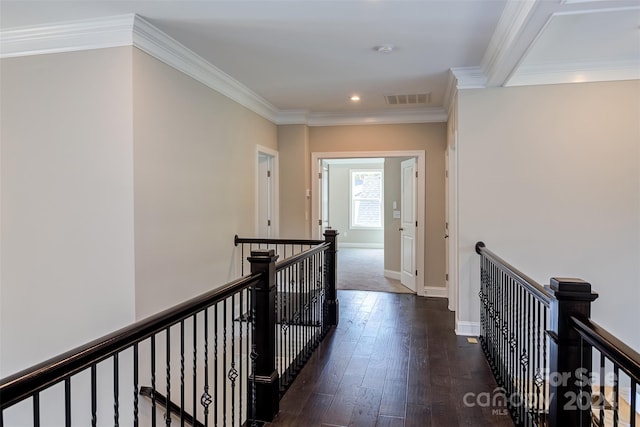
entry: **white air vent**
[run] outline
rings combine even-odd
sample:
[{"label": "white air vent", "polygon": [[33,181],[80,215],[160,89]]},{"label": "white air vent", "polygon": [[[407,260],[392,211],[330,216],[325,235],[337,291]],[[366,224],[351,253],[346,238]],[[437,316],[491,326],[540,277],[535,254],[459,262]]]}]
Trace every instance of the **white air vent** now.
[{"label": "white air vent", "polygon": [[389,95],[385,96],[386,103],[389,105],[415,105],[419,104],[421,105],[425,105],[430,103],[431,93],[424,93],[422,94],[411,94],[393,95]]}]

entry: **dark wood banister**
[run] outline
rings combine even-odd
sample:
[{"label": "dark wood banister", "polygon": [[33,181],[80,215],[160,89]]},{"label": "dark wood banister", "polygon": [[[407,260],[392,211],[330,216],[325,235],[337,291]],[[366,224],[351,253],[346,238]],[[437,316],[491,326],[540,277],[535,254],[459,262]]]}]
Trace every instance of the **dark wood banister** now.
[{"label": "dark wood banister", "polygon": [[553,294],[551,290],[544,287],[531,278],[520,271],[488,249],[482,241],[476,243],[475,248],[477,254],[483,255],[489,258],[520,283],[523,287],[548,306]]},{"label": "dark wood banister", "polygon": [[281,245],[285,244],[304,245],[316,245],[320,244],[325,243],[325,240],[294,239],[283,239],[261,238],[242,238],[236,235],[235,234],[234,241],[235,246],[245,243],[249,244],[253,243],[258,244],[268,244]]},{"label": "dark wood banister", "polygon": [[249,275],[231,282],[223,286],[186,301],[171,308],[134,323],[128,326],[21,371],[0,380],[0,409],[6,408],[50,386],[95,364],[128,347],[149,337],[158,331],[164,329],[217,302],[221,301],[242,289],[258,282],[261,276],[262,275]]},{"label": "dark wood banister", "polygon": [[584,340],[604,354],[613,362],[629,375],[634,378],[636,382],[640,383],[640,354],[598,324],[588,319],[571,316],[572,325]]}]

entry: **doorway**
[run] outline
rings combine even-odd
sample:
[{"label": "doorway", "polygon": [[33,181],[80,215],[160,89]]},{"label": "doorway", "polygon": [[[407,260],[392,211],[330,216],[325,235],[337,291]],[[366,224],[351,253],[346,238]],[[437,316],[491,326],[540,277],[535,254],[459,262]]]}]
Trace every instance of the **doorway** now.
[{"label": "doorway", "polygon": [[[336,228],[340,234],[338,241],[339,248],[338,257],[347,257],[351,260],[382,258],[385,245],[389,242],[389,249],[384,256],[387,260],[387,265],[381,267],[383,280],[397,282],[390,285],[399,288],[390,292],[406,291],[424,295],[424,244],[425,240],[424,223],[425,202],[424,198],[425,180],[425,151],[393,151],[389,152],[364,152],[312,153],[312,176],[317,176],[318,180],[312,180],[312,204],[313,238],[319,238],[326,227]],[[339,203],[343,204],[343,211],[348,210],[348,224],[344,219],[344,214],[342,221],[332,218],[332,213],[336,213],[336,199],[332,193],[331,181],[337,173],[349,178],[348,188],[368,180],[375,183],[375,170],[386,170],[381,179],[388,180],[392,189],[396,184],[398,189],[394,192],[386,188],[382,196],[384,221],[378,231],[379,237],[377,241],[371,234],[367,240],[363,238],[362,229],[354,224],[358,203],[366,209],[367,221],[371,221],[372,203],[369,199],[364,205],[350,196],[345,203],[344,193]],[[410,184],[415,184],[405,190],[411,197],[403,201],[401,194],[402,171],[401,162],[408,159],[412,169],[405,173]],[[373,277],[369,277],[370,267],[361,266],[357,272],[363,280],[373,283]],[[413,228],[401,239],[402,229],[411,228],[400,226],[405,219]],[[402,239],[409,250],[406,256],[401,256]],[[405,286],[400,286],[401,272],[406,269]],[[348,172],[341,170],[339,165],[346,165]],[[409,261],[401,268],[402,258]],[[339,264],[339,273],[346,266]],[[353,251],[370,252],[357,254]],[[357,261],[348,264],[358,265]],[[405,210],[405,217],[400,217]],[[376,161],[380,166],[375,167]],[[353,193],[353,188],[348,189]]]}]

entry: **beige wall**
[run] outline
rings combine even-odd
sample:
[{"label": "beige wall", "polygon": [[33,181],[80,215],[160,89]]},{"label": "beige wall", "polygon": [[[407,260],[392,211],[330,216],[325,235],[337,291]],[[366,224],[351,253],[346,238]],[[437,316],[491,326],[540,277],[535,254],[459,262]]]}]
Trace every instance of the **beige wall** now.
[{"label": "beige wall", "polygon": [[308,127],[304,125],[287,125],[278,127],[278,142],[280,173],[279,181],[280,185],[280,238],[311,238],[311,210],[311,201],[306,195],[307,189],[311,188],[310,181],[309,132]]},{"label": "beige wall", "polygon": [[136,261],[136,313],[139,318],[223,284],[237,276],[233,260],[233,235],[253,236],[255,224],[255,182],[256,144],[277,149],[277,130],[275,125],[211,89],[140,51],[135,49],[133,66],[134,92],[135,251]]},{"label": "beige wall", "polygon": [[1,228],[2,242],[0,295],[0,377],[24,368],[134,321],[133,174],[131,48],[115,48],[82,52],[4,59],[0,61],[1,123]]},{"label": "beige wall", "polygon": [[483,240],[489,248],[541,283],[546,285],[551,277],[578,277],[591,282],[600,297],[593,305],[593,318],[635,348],[640,350],[640,335],[636,326],[640,323],[640,165],[640,81],[472,90],[462,90],[459,95],[459,129],[458,152],[459,190],[460,320],[478,321],[478,258],[473,249],[477,240]]},{"label": "beige wall", "polygon": [[311,152],[394,151],[411,150],[426,150],[426,203],[425,286],[436,287],[445,287],[445,248],[443,235],[444,225],[444,154],[446,147],[446,123],[429,123],[425,124],[344,126],[309,127],[309,146]]}]

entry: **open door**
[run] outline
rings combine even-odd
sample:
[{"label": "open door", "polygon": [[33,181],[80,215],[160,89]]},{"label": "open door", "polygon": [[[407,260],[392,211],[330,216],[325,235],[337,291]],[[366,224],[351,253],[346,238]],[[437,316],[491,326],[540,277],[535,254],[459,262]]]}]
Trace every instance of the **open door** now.
[{"label": "open door", "polygon": [[416,174],[416,159],[412,158],[401,162],[401,246],[401,283],[416,293],[416,277],[417,273],[416,266],[416,204],[417,179]]}]

